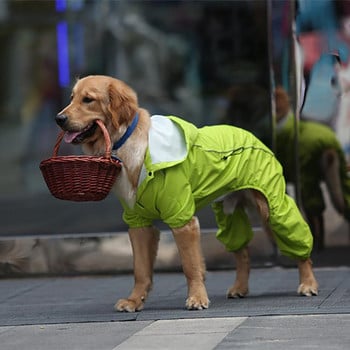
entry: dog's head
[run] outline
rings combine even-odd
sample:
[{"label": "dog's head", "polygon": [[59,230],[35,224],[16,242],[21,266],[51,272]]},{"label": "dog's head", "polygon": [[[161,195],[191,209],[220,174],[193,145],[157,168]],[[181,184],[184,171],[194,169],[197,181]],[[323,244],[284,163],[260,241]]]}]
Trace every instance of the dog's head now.
[{"label": "dog's head", "polygon": [[66,142],[76,144],[89,144],[90,148],[98,140],[103,139],[102,133],[97,126],[96,120],[101,120],[105,125],[111,136],[112,142],[124,133],[138,109],[138,105],[136,93],[131,88],[121,81],[107,76],[95,75],[97,76],[88,76],[78,80],[72,90],[71,99],[71,103],[55,116],[56,122],[65,132],[64,138]]}]

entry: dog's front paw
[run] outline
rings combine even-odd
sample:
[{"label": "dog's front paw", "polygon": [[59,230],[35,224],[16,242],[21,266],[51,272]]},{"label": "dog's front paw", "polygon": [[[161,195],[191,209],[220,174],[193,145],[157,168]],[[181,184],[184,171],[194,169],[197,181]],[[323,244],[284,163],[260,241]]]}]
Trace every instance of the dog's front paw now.
[{"label": "dog's front paw", "polygon": [[121,299],[115,304],[114,308],[116,311],[123,312],[134,312],[142,310],[144,306],[144,304],[142,301],[138,302],[134,301],[136,300],[126,299]]},{"label": "dog's front paw", "polygon": [[198,310],[207,309],[209,306],[210,301],[209,300],[206,294],[202,296],[189,296],[186,301],[186,308],[189,310]]},{"label": "dog's front paw", "polygon": [[314,296],[318,295],[318,285],[316,281],[313,281],[309,282],[305,282],[300,284],[298,288],[298,294],[304,296]]},{"label": "dog's front paw", "polygon": [[228,297],[226,298],[243,298],[248,295],[249,290],[247,285],[242,285],[238,283],[235,283],[227,292],[226,296]]}]

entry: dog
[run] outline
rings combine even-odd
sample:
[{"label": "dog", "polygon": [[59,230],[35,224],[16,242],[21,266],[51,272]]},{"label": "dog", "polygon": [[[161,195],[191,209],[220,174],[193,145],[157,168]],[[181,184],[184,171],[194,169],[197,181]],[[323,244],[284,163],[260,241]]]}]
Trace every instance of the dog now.
[{"label": "dog", "polygon": [[130,295],[115,304],[115,310],[131,312],[142,310],[152,285],[154,263],[158,249],[159,231],[153,225],[153,220],[160,219],[171,227],[189,289],[185,306],[191,310],[208,309],[209,300],[205,285],[205,266],[200,243],[200,226],[195,214],[196,210],[212,202],[218,226],[217,237],[236,257],[236,279],[227,292],[227,298],[245,297],[248,293],[249,261],[247,245],[252,237],[252,231],[248,219],[240,200],[232,205],[232,192],[239,191],[240,195],[252,198],[282,253],[297,259],[300,279],[298,293],[307,296],[318,295],[318,285],[312,269],[310,256],[312,248],[312,234],[293,200],[286,193],[282,169],[271,150],[249,132],[232,126],[221,125],[198,128],[185,120],[172,116],[150,116],[149,112],[139,106],[136,93],[126,83],[108,76],[95,75],[78,79],[72,90],[71,103],[56,115],[56,122],[65,132],[64,141],[74,144],[81,144],[84,153],[91,155],[101,155],[105,153],[104,137],[95,120],[102,120],[110,135],[113,146],[113,154],[122,161],[123,167],[113,187],[124,209],[123,219],[129,226],[129,233],[133,254],[135,284]]}]

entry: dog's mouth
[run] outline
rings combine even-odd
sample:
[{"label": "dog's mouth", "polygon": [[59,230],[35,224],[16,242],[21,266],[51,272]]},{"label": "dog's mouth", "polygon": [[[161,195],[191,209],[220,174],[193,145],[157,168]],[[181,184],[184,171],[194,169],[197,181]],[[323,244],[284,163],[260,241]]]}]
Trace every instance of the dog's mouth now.
[{"label": "dog's mouth", "polygon": [[77,131],[65,131],[64,137],[64,141],[67,143],[78,144],[82,143],[84,140],[92,136],[95,132],[97,128],[97,124],[95,122],[90,124],[81,130]]}]

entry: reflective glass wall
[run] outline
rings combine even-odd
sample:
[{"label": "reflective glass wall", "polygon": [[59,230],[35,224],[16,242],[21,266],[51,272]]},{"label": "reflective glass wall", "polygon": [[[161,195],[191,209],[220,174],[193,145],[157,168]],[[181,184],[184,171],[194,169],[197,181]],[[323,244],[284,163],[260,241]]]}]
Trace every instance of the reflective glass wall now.
[{"label": "reflective glass wall", "polygon": [[[3,235],[14,235],[112,231],[123,229],[119,204],[112,197],[101,203],[77,203],[61,202],[51,197],[43,181],[38,165],[41,160],[50,156],[58,130],[53,117],[69,100],[70,90],[77,77],[89,74],[105,74],[115,76],[127,82],[138,92],[140,104],[152,113],[178,115],[200,126],[226,122],[245,127],[253,131],[271,147],[272,142],[270,103],[270,77],[268,37],[268,2],[262,1],[85,1],[81,0],[13,1],[1,1],[0,13],[1,41],[1,71],[4,83],[0,92],[1,105],[0,123],[1,143],[0,204],[2,208],[0,230]],[[63,144],[60,151],[64,154],[80,153],[79,149]],[[253,104],[245,103],[255,96],[255,90],[263,92]],[[92,214],[99,211],[100,220],[96,221]],[[242,86],[250,90],[249,94],[239,91]],[[242,109],[239,101],[244,99]]]},{"label": "reflective glass wall", "polygon": [[[296,43],[300,32],[293,38],[293,25],[298,14],[300,1],[286,0],[183,1],[73,0],[2,0],[0,4],[0,68],[3,83],[0,88],[0,161],[0,236],[8,238],[0,242],[0,272],[17,265],[19,271],[91,271],[98,266],[103,270],[115,269],[118,254],[117,267],[130,266],[130,252],[126,234],[112,239],[113,233],[127,230],[121,218],[121,206],[112,194],[104,201],[93,203],[76,203],[57,200],[49,194],[38,167],[41,160],[51,156],[58,130],[53,118],[69,101],[70,90],[77,78],[90,74],[107,74],[124,80],[138,92],[140,105],[154,114],[168,114],[177,115],[199,126],[226,123],[243,127],[251,131],[276,152],[288,173],[288,180],[293,186],[293,194],[300,205],[298,141],[303,69]],[[165,241],[164,255],[158,258],[168,267],[178,263],[173,245]],[[210,210],[206,208],[199,214],[203,231],[215,228],[215,222]],[[219,257],[228,258],[222,252],[214,249],[215,236],[211,233],[207,251],[216,267]],[[288,138],[281,132],[280,117],[291,116]],[[60,152],[64,154],[80,154],[80,148],[62,144]],[[8,256],[20,258],[25,265],[8,263]],[[271,245],[267,244],[266,255],[271,255]],[[347,28],[346,17],[342,23]],[[346,111],[346,101],[341,108]]]}]

